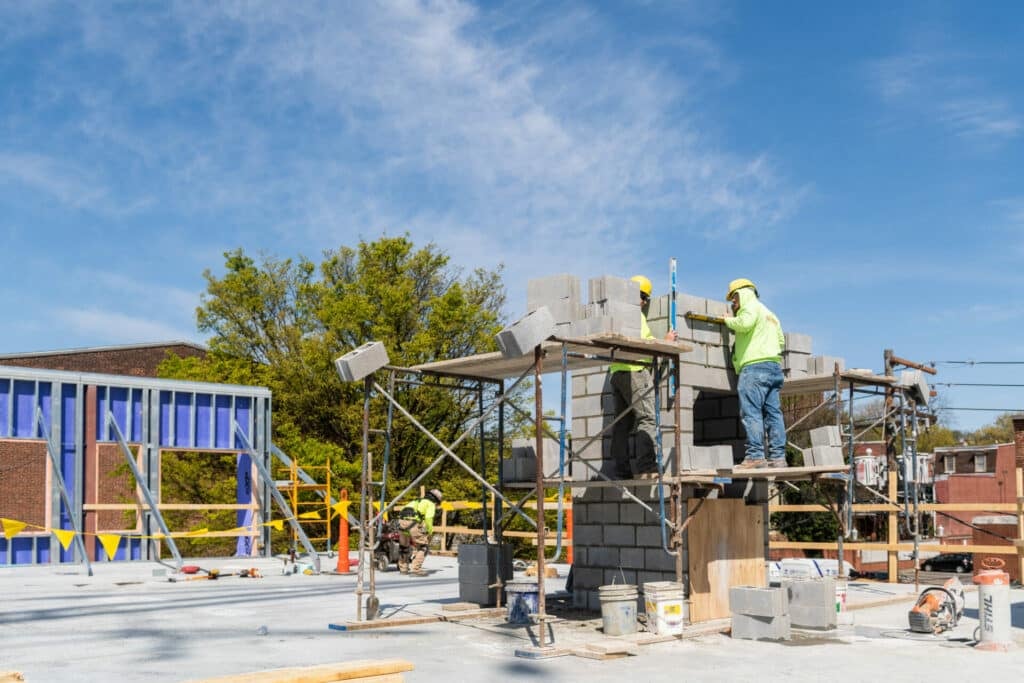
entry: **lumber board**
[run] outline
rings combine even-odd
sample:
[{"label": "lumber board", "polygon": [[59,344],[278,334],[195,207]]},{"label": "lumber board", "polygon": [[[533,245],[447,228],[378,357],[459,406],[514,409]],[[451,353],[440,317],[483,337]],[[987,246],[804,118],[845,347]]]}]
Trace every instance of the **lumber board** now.
[{"label": "lumber board", "polygon": [[7,671],[5,672],[0,672],[0,683],[17,683],[25,680],[22,673],[15,671]]},{"label": "lumber board", "polygon": [[[809,393],[831,392],[835,390],[835,382],[834,375],[830,373],[825,375],[816,375],[794,379],[786,379],[780,393],[784,395],[791,395]],[[897,385],[897,378],[893,376],[877,375],[870,373],[862,373],[845,371],[840,373],[840,390],[847,388],[851,385],[860,385],[882,387]]]},{"label": "lumber board", "polygon": [[261,671],[195,680],[189,683],[333,683],[337,681],[362,681],[391,682],[403,680],[401,673],[414,670],[413,664],[405,660],[360,660],[302,667],[294,667]]},{"label": "lumber board", "polygon": [[733,479],[762,479],[791,481],[796,480],[811,480],[824,475],[848,475],[850,470],[849,465],[840,465],[836,466],[810,466],[777,468],[767,467],[755,469],[733,470],[731,475]]},{"label": "lumber board", "polygon": [[[638,339],[615,334],[602,334],[579,338],[568,338],[543,342],[540,347],[545,354],[544,368],[546,372],[553,372],[561,368],[560,358],[563,341],[571,353],[594,355],[595,350],[606,351],[618,361],[638,361],[649,360],[654,355],[679,357],[678,355],[693,349],[687,344],[662,340]],[[499,352],[491,352],[411,366],[411,370],[428,374],[476,379],[500,380],[519,377],[530,370],[534,363],[534,356],[530,353],[517,357],[507,358]],[[607,365],[611,361],[607,358],[570,356],[567,360],[567,367],[569,371]]]},{"label": "lumber board", "polygon": [[328,625],[329,629],[340,631],[356,631],[449,621],[455,622],[467,619],[496,617],[505,616],[507,612],[507,608],[479,608],[481,609],[459,611],[448,614],[424,615],[360,621],[352,621]]},{"label": "lumber board", "polygon": [[[763,506],[747,506],[742,499],[704,500],[700,514],[695,516],[688,530],[691,597],[690,617],[692,624],[729,617],[729,587],[739,585],[764,586],[766,581],[765,562]],[[691,515],[699,501],[691,500],[688,506]]]}]

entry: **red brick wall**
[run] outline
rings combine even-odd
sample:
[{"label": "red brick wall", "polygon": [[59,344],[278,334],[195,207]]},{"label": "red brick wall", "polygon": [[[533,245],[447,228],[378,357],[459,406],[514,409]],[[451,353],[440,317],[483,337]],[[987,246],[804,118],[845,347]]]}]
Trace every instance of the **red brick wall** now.
[{"label": "red brick wall", "polygon": [[182,344],[171,344],[160,346],[62,353],[4,359],[0,359],[0,365],[7,365],[45,369],[149,377],[157,377],[156,367],[164,360],[168,351],[183,357],[205,357],[206,351]]},{"label": "red brick wall", "polygon": [[[937,480],[935,484],[936,503],[1015,503],[1014,444],[1005,444],[998,447],[994,465],[989,464],[990,474],[953,474],[944,480]],[[972,527],[938,513],[937,523],[945,528],[945,540],[971,539],[974,533]],[[985,512],[951,511],[952,515],[967,522],[972,521],[973,517],[986,514]],[[943,454],[936,455],[936,468],[940,465]]]},{"label": "red brick wall", "polygon": [[[127,462],[118,444],[102,443],[97,445],[98,451],[96,485],[97,489],[96,498],[97,503],[114,504],[134,503],[136,499],[134,478],[127,466]],[[101,531],[135,529],[137,525],[137,517],[135,511],[113,511],[107,510],[97,512],[97,529]],[[128,444],[133,453],[137,452],[138,444]]]},{"label": "red brick wall", "polygon": [[40,526],[47,526],[46,511],[46,501],[47,491],[46,480],[48,456],[45,443],[40,441],[15,440],[1,439],[0,447],[0,516]]}]

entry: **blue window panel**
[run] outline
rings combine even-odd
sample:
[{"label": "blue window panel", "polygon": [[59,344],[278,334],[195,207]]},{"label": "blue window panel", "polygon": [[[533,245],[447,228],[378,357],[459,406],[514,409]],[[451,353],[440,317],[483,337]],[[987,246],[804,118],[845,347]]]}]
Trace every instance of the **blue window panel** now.
[{"label": "blue window panel", "polygon": [[213,397],[209,394],[196,394],[196,411],[195,446],[205,448],[212,447],[211,420],[212,409],[211,405]]},{"label": "blue window panel", "polygon": [[128,438],[132,441],[138,443],[143,441],[143,420],[142,389],[134,389],[131,396],[132,424],[132,433]]},{"label": "blue window panel", "polygon": [[[75,413],[77,390],[76,384],[61,384],[61,472],[68,490],[69,497],[72,506],[76,505],[75,498],[76,465],[75,422]],[[61,501],[60,506],[59,520],[56,525],[62,529],[73,529],[70,516],[70,511],[66,510]],[[61,562],[73,562],[75,558],[73,545],[66,551],[59,548]]]},{"label": "blue window panel", "polygon": [[[52,430],[51,422],[52,408],[52,396],[53,384],[49,382],[39,382],[39,400],[43,415],[43,419],[48,433]],[[37,432],[37,435],[41,437],[43,436],[42,432]]]},{"label": "blue window panel", "polygon": [[50,549],[51,537],[39,537],[37,543],[37,562],[40,564],[47,564],[50,560]]},{"label": "blue window panel", "polygon": [[18,536],[11,540],[13,552],[13,564],[33,564],[33,549],[32,545],[33,539],[30,537],[22,537]]},{"label": "blue window panel", "polygon": [[[251,456],[246,453],[240,453],[236,459],[237,464],[236,477],[236,503],[241,504],[249,504],[252,500],[252,463]],[[236,546],[236,556],[251,556],[253,538],[239,535]],[[236,526],[251,526],[253,519],[253,510],[237,510],[236,515]]]},{"label": "blue window panel", "polygon": [[8,565],[8,552],[7,554],[8,544],[6,537],[0,536],[0,566]]},{"label": "blue window panel", "polygon": [[[129,392],[128,388],[118,387],[108,387],[109,409],[114,416],[115,421],[122,434],[129,439],[128,430]],[[112,429],[108,433],[110,441],[116,439],[116,434]]]},{"label": "blue window panel", "polygon": [[[235,420],[238,424],[252,446],[252,437],[249,423],[251,414],[250,401],[249,397],[236,397],[235,402]],[[235,441],[235,448],[244,448],[244,442],[236,436]]]},{"label": "blue window panel", "polygon": [[192,423],[191,407],[192,393],[180,392],[175,394],[175,445],[179,447],[189,447],[191,443]]},{"label": "blue window panel", "polygon": [[231,422],[231,397],[228,396],[216,395],[215,438],[215,442],[214,447],[228,449],[233,447],[232,442],[233,442]]},{"label": "blue window panel", "polygon": [[141,539],[136,538],[132,538],[130,541],[130,560],[142,560],[142,550]]},{"label": "blue window panel", "polygon": [[173,434],[171,434],[171,408],[172,392],[166,391],[161,391],[159,400],[160,402],[160,438],[159,443],[163,446],[173,446]]},{"label": "blue window panel", "polygon": [[[127,548],[129,539],[122,536],[120,540],[112,561],[124,560],[128,559]],[[103,546],[98,537],[94,539],[95,557],[99,560],[106,560],[107,556],[106,551]]]},{"label": "blue window panel", "polygon": [[8,418],[10,410],[9,399],[10,383],[10,379],[0,380],[0,436],[5,437],[9,437],[8,428]]},{"label": "blue window panel", "polygon": [[96,386],[96,404],[95,409],[96,413],[95,417],[96,421],[96,438],[100,441],[108,441],[108,430],[106,416],[109,407],[107,387]]},{"label": "blue window panel", "polygon": [[15,380],[14,385],[14,398],[15,406],[14,410],[13,437],[34,438],[37,432],[34,415],[36,383],[32,381]]}]

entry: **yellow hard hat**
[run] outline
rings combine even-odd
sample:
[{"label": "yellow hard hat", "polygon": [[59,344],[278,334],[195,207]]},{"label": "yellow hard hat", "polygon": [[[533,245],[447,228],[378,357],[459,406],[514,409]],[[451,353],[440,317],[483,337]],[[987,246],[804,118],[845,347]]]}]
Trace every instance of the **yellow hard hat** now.
[{"label": "yellow hard hat", "polygon": [[741,289],[747,287],[754,289],[755,295],[759,296],[756,286],[751,280],[744,278],[740,278],[734,280],[729,283],[728,288],[727,300],[731,299],[736,292]]},{"label": "yellow hard hat", "polygon": [[648,297],[650,297],[652,293],[652,283],[648,278],[642,275],[634,275],[630,280],[638,283],[640,288],[641,293],[642,293]]}]

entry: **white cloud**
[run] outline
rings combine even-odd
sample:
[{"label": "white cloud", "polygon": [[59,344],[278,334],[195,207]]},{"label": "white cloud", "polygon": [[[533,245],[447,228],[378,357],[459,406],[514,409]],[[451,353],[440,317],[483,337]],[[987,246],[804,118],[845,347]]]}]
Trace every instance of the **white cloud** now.
[{"label": "white cloud", "polygon": [[[677,73],[636,51],[617,53],[602,19],[590,10],[543,8],[544,22],[507,8],[491,13],[464,2],[415,2],[402,0],[371,5],[326,3],[293,6],[178,3],[153,15],[82,5],[77,38],[50,69],[60,91],[72,97],[84,110],[74,132],[108,164],[108,173],[141,172],[165,187],[163,202],[193,212],[233,210],[277,225],[282,239],[301,230],[307,238],[403,230],[426,216],[443,217],[452,232],[483,231],[507,253],[532,240],[548,240],[567,247],[579,240],[631,240],[671,216],[672,229],[695,236],[731,236],[773,228],[799,204],[802,190],[791,186],[765,155],[725,151],[703,126],[699,93],[693,90],[703,74],[728,72],[727,59],[711,40],[698,34],[701,19],[671,48],[686,51],[688,66]],[[97,81],[59,73],[63,60],[85,55],[109,61],[110,80]]]},{"label": "white cloud", "polygon": [[53,321],[55,325],[65,327],[72,332],[86,338],[95,338],[99,343],[110,339],[110,343],[122,343],[147,342],[157,340],[187,340],[196,338],[194,333],[183,329],[177,328],[157,319],[132,316],[112,311],[95,308],[59,308],[53,311]]},{"label": "white cloud", "polygon": [[74,208],[96,208],[105,206],[108,195],[106,188],[96,183],[82,170],[71,165],[67,160],[48,157],[40,154],[0,152],[0,182],[6,180],[47,195],[62,204]]},{"label": "white cloud", "polygon": [[1017,137],[1024,126],[1024,120],[1009,99],[983,78],[977,75],[980,57],[949,51],[933,51],[919,50],[869,62],[867,68],[869,81],[876,92],[889,105],[936,122],[960,137],[986,141],[996,144]]}]

